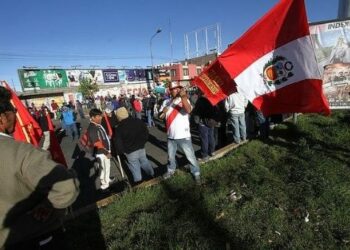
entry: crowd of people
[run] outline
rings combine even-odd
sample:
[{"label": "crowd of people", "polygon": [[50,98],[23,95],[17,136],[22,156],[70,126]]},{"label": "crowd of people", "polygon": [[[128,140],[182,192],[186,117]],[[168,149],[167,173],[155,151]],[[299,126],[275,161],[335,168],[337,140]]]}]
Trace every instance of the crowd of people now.
[{"label": "crowd of people", "polygon": [[[84,111],[89,111],[90,124],[84,137],[85,143],[94,148],[93,157],[98,160],[102,170],[100,178],[102,190],[108,190],[110,181],[110,157],[124,156],[133,179],[134,184],[142,181],[142,170],[150,177],[154,177],[154,171],[146,156],[145,145],[148,140],[149,133],[148,129],[154,127],[156,119],[164,122],[168,140],[167,144],[168,162],[167,171],[164,175],[165,179],[171,177],[174,173],[177,165],[175,156],[178,148],[184,153],[189,163],[186,167],[190,170],[196,183],[200,184],[200,172],[198,162],[205,162],[215,155],[215,151],[231,142],[238,144],[245,141],[249,138],[259,136],[263,139],[269,138],[270,118],[264,117],[262,113],[258,111],[238,92],[232,94],[216,105],[212,105],[199,89],[193,87],[189,92],[179,82],[171,82],[168,87],[168,94],[155,94],[151,91],[146,96],[118,96],[98,96],[94,98],[88,98],[82,103],[78,99],[74,105],[73,102],[65,103],[60,107],[53,99],[49,108],[43,104],[38,111],[33,103],[29,109],[46,135],[47,127],[46,117],[60,120],[62,130],[74,141],[81,137],[81,128],[77,124],[78,114],[82,120],[86,118]],[[201,145],[200,157],[196,158],[191,139],[194,131],[199,135]],[[228,138],[227,127],[232,131],[232,139]],[[48,149],[48,140],[44,140],[43,149]]]},{"label": "crowd of people", "polygon": [[[5,205],[1,207],[3,215],[10,214],[11,218],[4,217],[0,237],[2,245],[9,245],[8,249],[20,249],[26,244],[38,244],[48,236],[40,231],[31,230],[25,231],[27,227],[22,224],[29,220],[34,220],[30,216],[37,216],[39,221],[47,221],[51,215],[42,215],[41,212],[48,213],[52,211],[59,211],[71,205],[76,198],[79,191],[78,182],[74,174],[62,166],[50,160],[47,150],[50,145],[50,133],[46,133],[49,129],[50,119],[57,119],[68,137],[75,141],[84,155],[89,155],[91,162],[97,162],[100,169],[99,174],[101,192],[108,192],[113,179],[110,172],[112,158],[122,156],[125,160],[134,184],[138,184],[146,178],[153,178],[155,174],[153,167],[147,156],[145,145],[149,138],[149,129],[156,126],[155,119],[164,124],[167,140],[167,148],[168,162],[163,178],[167,179],[173,176],[177,167],[176,155],[178,150],[182,151],[190,164],[186,165],[197,185],[201,185],[201,177],[199,163],[208,161],[214,155],[216,150],[230,142],[227,137],[227,126],[232,128],[232,141],[238,144],[258,135],[263,139],[268,138],[270,118],[255,110],[252,105],[240,93],[234,93],[216,105],[212,105],[199,89],[188,91],[179,82],[170,82],[168,95],[156,95],[151,92],[145,96],[120,96],[91,98],[87,102],[65,103],[60,107],[53,99],[50,106],[42,105],[39,109],[33,104],[27,109],[38,122],[44,134],[41,150],[30,145],[14,141],[10,136],[14,129],[16,111],[10,101],[10,93],[4,88],[0,87],[0,140],[1,154],[7,154],[1,164],[2,169],[6,172],[6,181],[1,182],[3,189],[9,191],[2,194],[0,198]],[[201,142],[200,157],[196,158],[192,142],[193,133],[198,133]],[[81,128],[77,126],[77,118],[86,119],[87,110],[89,115],[90,122],[87,130],[81,133]],[[11,204],[21,203],[27,200],[31,205],[19,210],[13,208]],[[56,220],[54,224],[55,234],[61,232]],[[51,225],[40,224],[47,230],[52,229]],[[29,199],[38,192],[40,199]],[[13,168],[8,172],[10,164]],[[23,218],[23,222],[16,219]],[[17,237],[22,240],[17,241]]]}]

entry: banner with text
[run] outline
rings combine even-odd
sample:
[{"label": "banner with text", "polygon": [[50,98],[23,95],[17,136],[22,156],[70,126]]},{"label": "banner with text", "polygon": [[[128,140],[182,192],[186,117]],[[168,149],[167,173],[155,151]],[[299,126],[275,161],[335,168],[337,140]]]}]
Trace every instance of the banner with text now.
[{"label": "banner with text", "polygon": [[323,87],[324,93],[328,100],[331,109],[350,109],[350,20],[343,20],[341,21],[333,21],[321,24],[310,25],[310,32],[313,42],[319,69],[322,74],[323,72]]},{"label": "banner with text", "polygon": [[24,91],[29,90],[37,90],[48,89],[63,88],[68,87],[68,81],[67,76],[65,70],[59,69],[22,69],[18,70],[21,83]]},{"label": "banner with text", "polygon": [[45,89],[52,88],[57,88],[78,87],[83,80],[90,80],[93,84],[102,85],[114,85],[122,83],[129,84],[140,83],[149,81],[149,77],[147,75],[147,70],[143,69],[72,69],[19,69],[18,72],[21,83],[24,91]]}]

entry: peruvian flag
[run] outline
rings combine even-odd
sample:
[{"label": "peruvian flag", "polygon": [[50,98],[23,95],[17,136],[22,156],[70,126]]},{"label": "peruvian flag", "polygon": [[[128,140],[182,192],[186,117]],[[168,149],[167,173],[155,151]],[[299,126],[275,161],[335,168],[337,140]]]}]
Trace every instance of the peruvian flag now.
[{"label": "peruvian flag", "polygon": [[328,115],[330,112],[328,103],[322,91],[322,82],[310,36],[305,7],[303,0],[282,0],[254,25],[240,38],[218,57],[216,61],[201,73],[198,77],[194,79],[194,83],[205,93],[213,105],[236,90],[242,94],[267,116],[272,114],[300,112],[305,113],[323,113]]}]

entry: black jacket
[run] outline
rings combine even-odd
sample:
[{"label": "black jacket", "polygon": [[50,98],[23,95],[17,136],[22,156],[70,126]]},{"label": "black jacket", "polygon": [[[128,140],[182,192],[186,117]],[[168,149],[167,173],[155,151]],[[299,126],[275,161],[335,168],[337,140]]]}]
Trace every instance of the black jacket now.
[{"label": "black jacket", "polygon": [[198,98],[198,99],[192,112],[192,115],[199,116],[199,117],[201,120],[208,119],[213,119],[216,121],[220,121],[220,112],[218,106],[214,106],[210,103],[208,99],[202,96],[203,97]]},{"label": "black jacket", "polygon": [[148,139],[149,133],[147,128],[144,122],[136,118],[128,117],[120,122],[116,128],[114,132],[115,132],[114,141],[115,147],[117,151],[117,154],[124,153],[128,154],[137,150],[144,148],[146,143]]}]

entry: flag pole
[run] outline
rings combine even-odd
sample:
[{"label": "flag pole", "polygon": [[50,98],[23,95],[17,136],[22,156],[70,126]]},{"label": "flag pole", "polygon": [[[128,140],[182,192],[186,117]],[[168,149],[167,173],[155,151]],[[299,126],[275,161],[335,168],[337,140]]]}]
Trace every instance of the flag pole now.
[{"label": "flag pole", "polygon": [[[20,124],[22,130],[25,136],[28,143],[32,143],[31,142],[30,138],[26,130],[22,120],[18,113],[16,113],[16,117],[17,119]],[[12,100],[11,99],[11,103],[14,107],[14,104]]]}]

